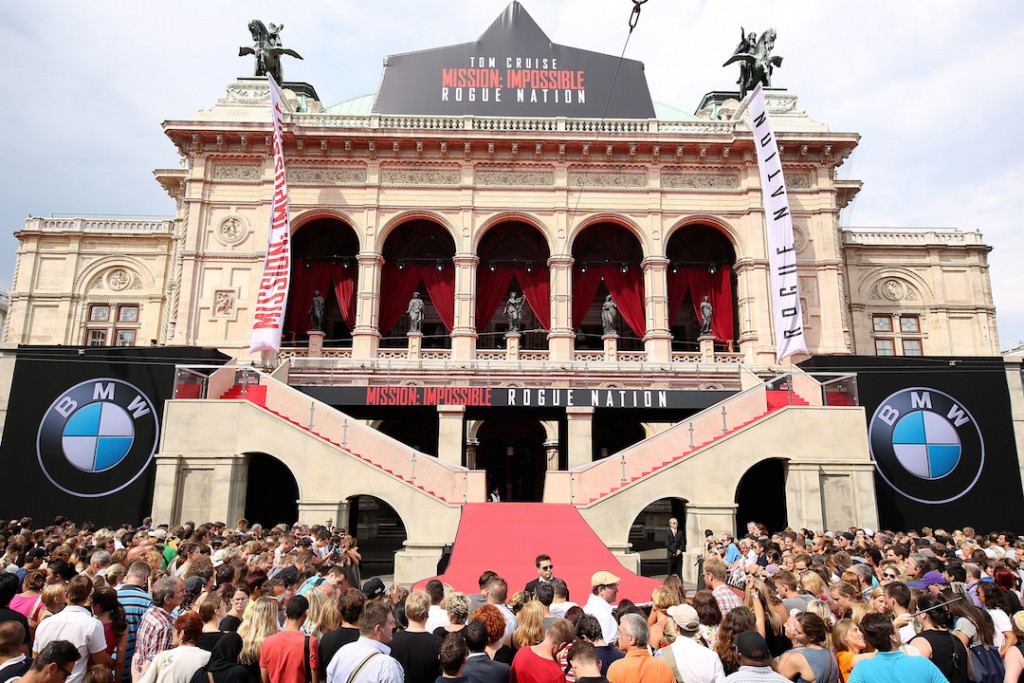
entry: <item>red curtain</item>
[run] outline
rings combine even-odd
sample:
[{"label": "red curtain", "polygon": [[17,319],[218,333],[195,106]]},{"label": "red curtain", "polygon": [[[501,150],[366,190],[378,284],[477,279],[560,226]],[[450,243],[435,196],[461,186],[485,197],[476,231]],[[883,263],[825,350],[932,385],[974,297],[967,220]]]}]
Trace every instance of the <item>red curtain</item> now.
[{"label": "red curtain", "polygon": [[312,263],[308,267],[300,260],[292,273],[292,280],[290,284],[289,307],[290,314],[289,325],[289,330],[296,340],[304,339],[310,327],[310,319],[309,314],[315,290],[319,290],[325,297],[331,284],[332,272],[332,264],[328,262],[317,261]]},{"label": "red curtain", "polygon": [[674,274],[669,270],[668,279],[668,309],[667,313],[670,326],[682,305],[689,290],[689,276],[686,268],[677,270]]},{"label": "red curtain", "polygon": [[475,316],[475,329],[479,331],[485,329],[500,305],[513,275],[513,268],[505,266],[497,266],[493,272],[487,267],[477,269],[477,292]]},{"label": "red curtain", "polygon": [[442,265],[440,271],[434,266],[420,266],[420,271],[430,298],[443,324],[451,332],[454,326],[454,302],[455,282],[454,267],[451,263]]},{"label": "red curtain", "polygon": [[604,266],[600,268],[606,284],[624,322],[641,338],[646,334],[646,323],[644,305],[644,296],[643,273],[641,268],[631,267],[624,274],[618,266]]},{"label": "red curtain", "polygon": [[718,268],[714,274],[705,269],[699,268],[687,269],[692,299],[698,321],[700,321],[700,305],[705,295],[709,295],[709,299],[713,307],[712,333],[717,341],[725,342],[731,340],[734,327],[732,293],[731,289],[730,270],[726,268]]},{"label": "red curtain", "polygon": [[574,331],[579,329],[588,311],[602,279],[600,269],[591,267],[584,271],[580,268],[574,268],[572,274],[573,279],[572,286],[572,323]]},{"label": "red curtain", "polygon": [[515,276],[522,288],[523,294],[542,328],[550,331],[551,317],[550,288],[550,274],[547,268],[536,268],[529,271],[524,267],[519,266],[515,272]]},{"label": "red curtain", "polygon": [[392,264],[386,264],[382,267],[378,323],[378,330],[382,335],[391,330],[405,312],[409,302],[421,279],[420,271],[417,267],[408,265],[401,270]]},{"label": "red curtain", "polygon": [[356,321],[356,281],[358,273],[358,264],[333,263],[332,277],[335,295],[343,318],[350,330],[355,328]]}]

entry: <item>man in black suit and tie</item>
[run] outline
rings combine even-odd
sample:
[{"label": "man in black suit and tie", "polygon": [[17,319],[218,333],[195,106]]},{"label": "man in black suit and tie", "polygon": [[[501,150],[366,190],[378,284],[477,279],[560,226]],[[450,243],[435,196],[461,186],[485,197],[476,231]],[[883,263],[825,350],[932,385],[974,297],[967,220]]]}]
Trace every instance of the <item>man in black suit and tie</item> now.
[{"label": "man in black suit and tie", "polygon": [[667,575],[675,574],[681,578],[683,538],[681,533],[678,528],[678,520],[672,517],[669,521],[669,532],[666,539],[667,559]]},{"label": "man in black suit and tie", "polygon": [[546,554],[539,554],[534,561],[537,569],[538,577],[527,583],[524,590],[533,595],[538,584],[542,582],[550,582],[553,577],[553,564],[550,556]]},{"label": "man in black suit and tie", "polygon": [[469,623],[461,633],[465,636],[466,642],[470,653],[466,660],[462,675],[468,683],[509,683],[510,666],[506,663],[491,660],[485,650],[488,638],[486,625],[481,619],[475,619]]}]

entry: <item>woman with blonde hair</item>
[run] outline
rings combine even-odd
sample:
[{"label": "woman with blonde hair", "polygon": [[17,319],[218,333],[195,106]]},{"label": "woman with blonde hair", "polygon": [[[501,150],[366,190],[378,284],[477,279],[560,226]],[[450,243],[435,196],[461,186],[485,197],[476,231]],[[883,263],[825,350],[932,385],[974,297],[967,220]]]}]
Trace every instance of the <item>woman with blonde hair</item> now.
[{"label": "woman with blonde hair", "polygon": [[446,590],[441,605],[445,609],[449,623],[438,627],[432,632],[443,639],[450,633],[460,633],[466,624],[469,612],[469,600],[465,594],[454,590],[450,591]]},{"label": "woman with blonde hair", "polygon": [[849,677],[855,662],[855,658],[868,647],[857,623],[850,619],[842,619],[832,628],[832,637],[833,647],[843,681]]},{"label": "woman with blonde hair", "polygon": [[[835,622],[834,616],[829,604],[822,600],[815,599],[808,603],[806,611],[818,615],[825,623],[829,630]],[[831,649],[830,637],[830,633],[827,639]]]},{"label": "woman with blonde hair", "polygon": [[40,622],[45,619],[61,611],[66,606],[66,586],[64,583],[46,584],[41,593],[41,599],[45,609],[39,616]]},{"label": "woman with blonde hair", "polygon": [[525,603],[516,616],[519,625],[512,634],[512,643],[514,648],[519,649],[539,644],[543,641],[545,631],[543,625],[544,613],[543,606],[537,601],[530,601]]},{"label": "woman with blonde hair", "polygon": [[883,613],[887,614],[891,612],[888,599],[883,588],[877,587],[871,590],[869,597],[869,603],[872,610],[879,613]]},{"label": "woman with blonde hair", "polygon": [[651,599],[652,603],[650,615],[648,619],[649,633],[648,644],[655,650],[660,649],[670,644],[664,637],[666,624],[671,621],[666,611],[677,603],[678,595],[673,589],[663,585],[654,589]]},{"label": "woman with blonde hair", "polygon": [[273,598],[263,596],[252,601],[247,614],[238,630],[237,635],[242,641],[242,647],[239,656],[238,663],[246,667],[250,683],[260,683],[261,678],[260,669],[260,656],[263,643],[266,638],[278,632],[278,617],[279,607],[277,601]]},{"label": "woman with blonde hair", "polygon": [[[800,583],[803,589],[817,600],[825,602],[828,606],[831,614],[835,615],[837,608],[827,584],[820,575],[813,571],[809,571],[800,576]],[[836,621],[833,617],[832,622]]]},{"label": "woman with blonde hair", "polygon": [[322,625],[323,614],[327,604],[331,600],[321,588],[316,587],[309,590],[305,595],[308,602],[307,618],[301,629],[304,634],[320,639],[324,632]]}]

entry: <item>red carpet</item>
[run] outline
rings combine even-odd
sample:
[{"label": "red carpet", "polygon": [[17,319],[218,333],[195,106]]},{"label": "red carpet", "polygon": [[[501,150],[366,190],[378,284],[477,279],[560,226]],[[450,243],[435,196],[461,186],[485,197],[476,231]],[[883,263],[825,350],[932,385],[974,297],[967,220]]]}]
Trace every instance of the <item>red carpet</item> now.
[{"label": "red carpet", "polygon": [[[653,589],[662,582],[636,575],[622,567],[575,508],[567,504],[519,503],[476,503],[464,505],[461,519],[447,572],[438,578],[467,594],[479,593],[478,578],[483,571],[493,570],[505,579],[509,586],[509,597],[537,575],[534,561],[537,554],[545,553],[551,556],[555,576],[565,580],[569,588],[571,601],[584,605],[590,594],[590,576],[597,571],[606,570],[620,577],[618,599],[628,598],[636,603],[649,602]],[[415,585],[420,589],[429,579],[425,579]]]}]

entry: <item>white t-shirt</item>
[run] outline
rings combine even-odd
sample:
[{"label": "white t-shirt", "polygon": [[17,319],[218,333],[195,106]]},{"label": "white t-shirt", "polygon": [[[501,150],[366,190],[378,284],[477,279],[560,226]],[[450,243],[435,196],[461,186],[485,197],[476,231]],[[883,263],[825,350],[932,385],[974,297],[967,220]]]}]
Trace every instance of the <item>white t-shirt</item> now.
[{"label": "white t-shirt", "polygon": [[994,625],[994,630],[993,645],[997,648],[1002,648],[1006,640],[1004,632],[1012,632],[1013,628],[1009,617],[1000,609],[988,609],[987,612],[991,615]]},{"label": "white t-shirt", "polygon": [[38,653],[50,642],[56,640],[66,640],[72,643],[78,650],[80,657],[74,665],[72,673],[67,679],[66,683],[80,683],[88,669],[89,655],[105,651],[106,645],[102,624],[85,606],[69,605],[60,612],[42,621],[37,628],[33,645],[33,652]]}]

